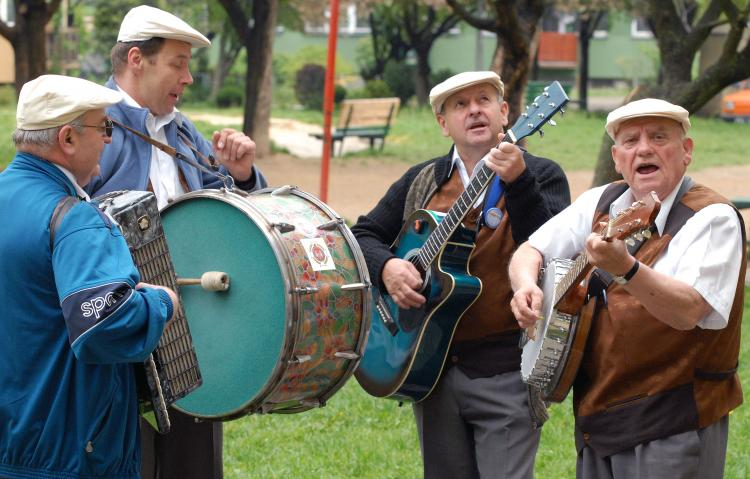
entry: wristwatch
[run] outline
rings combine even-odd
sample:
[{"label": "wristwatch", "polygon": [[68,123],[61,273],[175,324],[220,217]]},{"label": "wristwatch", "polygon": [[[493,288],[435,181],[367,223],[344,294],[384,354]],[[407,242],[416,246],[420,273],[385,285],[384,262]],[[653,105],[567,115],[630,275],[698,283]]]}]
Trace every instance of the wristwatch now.
[{"label": "wristwatch", "polygon": [[624,285],[635,275],[639,268],[639,263],[637,259],[634,264],[629,271],[622,276],[613,276],[613,281],[620,285]]}]

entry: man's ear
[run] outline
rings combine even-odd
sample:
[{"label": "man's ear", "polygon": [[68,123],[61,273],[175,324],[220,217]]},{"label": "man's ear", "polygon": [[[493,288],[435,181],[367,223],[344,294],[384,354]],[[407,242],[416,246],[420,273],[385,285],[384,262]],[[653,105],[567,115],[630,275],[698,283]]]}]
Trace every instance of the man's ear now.
[{"label": "man's ear", "polygon": [[141,67],[142,62],[143,60],[143,56],[141,51],[139,47],[133,47],[129,49],[127,57],[128,59],[128,64],[137,68]]},{"label": "man's ear", "polygon": [[71,156],[75,151],[77,144],[78,139],[75,134],[75,130],[69,125],[64,125],[60,130],[58,134],[58,145],[63,152]]}]

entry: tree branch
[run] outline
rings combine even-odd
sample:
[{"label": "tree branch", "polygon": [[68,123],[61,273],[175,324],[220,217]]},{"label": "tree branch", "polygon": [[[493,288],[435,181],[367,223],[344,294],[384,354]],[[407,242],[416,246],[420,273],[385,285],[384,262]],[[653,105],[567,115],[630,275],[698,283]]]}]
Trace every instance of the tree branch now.
[{"label": "tree branch", "polygon": [[6,23],[0,19],[0,34],[5,38],[12,44],[14,43],[17,33],[17,26],[11,27]]},{"label": "tree branch", "polygon": [[230,0],[218,0],[226,11],[229,19],[237,35],[240,39],[241,43],[246,44],[249,40],[252,30],[249,25],[249,18],[242,8],[238,1]]},{"label": "tree branch", "polygon": [[457,0],[446,0],[446,2],[458,16],[470,25],[478,29],[488,31],[495,31],[495,22],[491,19],[484,19],[478,16],[473,15],[473,13],[467,9]]}]

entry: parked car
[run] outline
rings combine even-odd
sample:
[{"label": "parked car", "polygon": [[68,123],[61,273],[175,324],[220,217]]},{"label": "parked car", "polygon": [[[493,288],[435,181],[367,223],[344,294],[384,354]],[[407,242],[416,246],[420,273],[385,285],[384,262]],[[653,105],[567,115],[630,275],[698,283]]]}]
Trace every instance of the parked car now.
[{"label": "parked car", "polygon": [[721,108],[721,116],[725,121],[746,122],[750,122],[750,83],[746,82],[741,83],[741,88],[733,92],[726,94],[722,97]]}]

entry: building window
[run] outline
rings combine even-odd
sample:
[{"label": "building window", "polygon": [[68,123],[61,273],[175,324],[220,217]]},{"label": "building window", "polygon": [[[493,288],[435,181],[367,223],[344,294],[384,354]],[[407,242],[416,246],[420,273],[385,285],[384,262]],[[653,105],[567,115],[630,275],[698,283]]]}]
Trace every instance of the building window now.
[{"label": "building window", "polygon": [[[340,12],[338,23],[339,34],[353,36],[370,34],[368,15],[361,10],[358,13],[357,6],[353,4],[348,4],[343,11]],[[329,29],[330,10],[326,8],[324,18],[317,22],[307,22],[305,25],[305,33],[318,34],[327,34]]]},{"label": "building window", "polygon": [[609,12],[605,12],[600,18],[594,30],[593,34],[593,38],[598,39],[605,39],[608,37],[609,25]]},{"label": "building window", "polygon": [[638,39],[649,39],[653,38],[653,34],[646,21],[642,18],[636,18],[631,21],[631,37]]},{"label": "building window", "polygon": [[10,26],[13,26],[15,22],[15,15],[14,2],[11,0],[0,0],[0,19],[6,23]]}]

